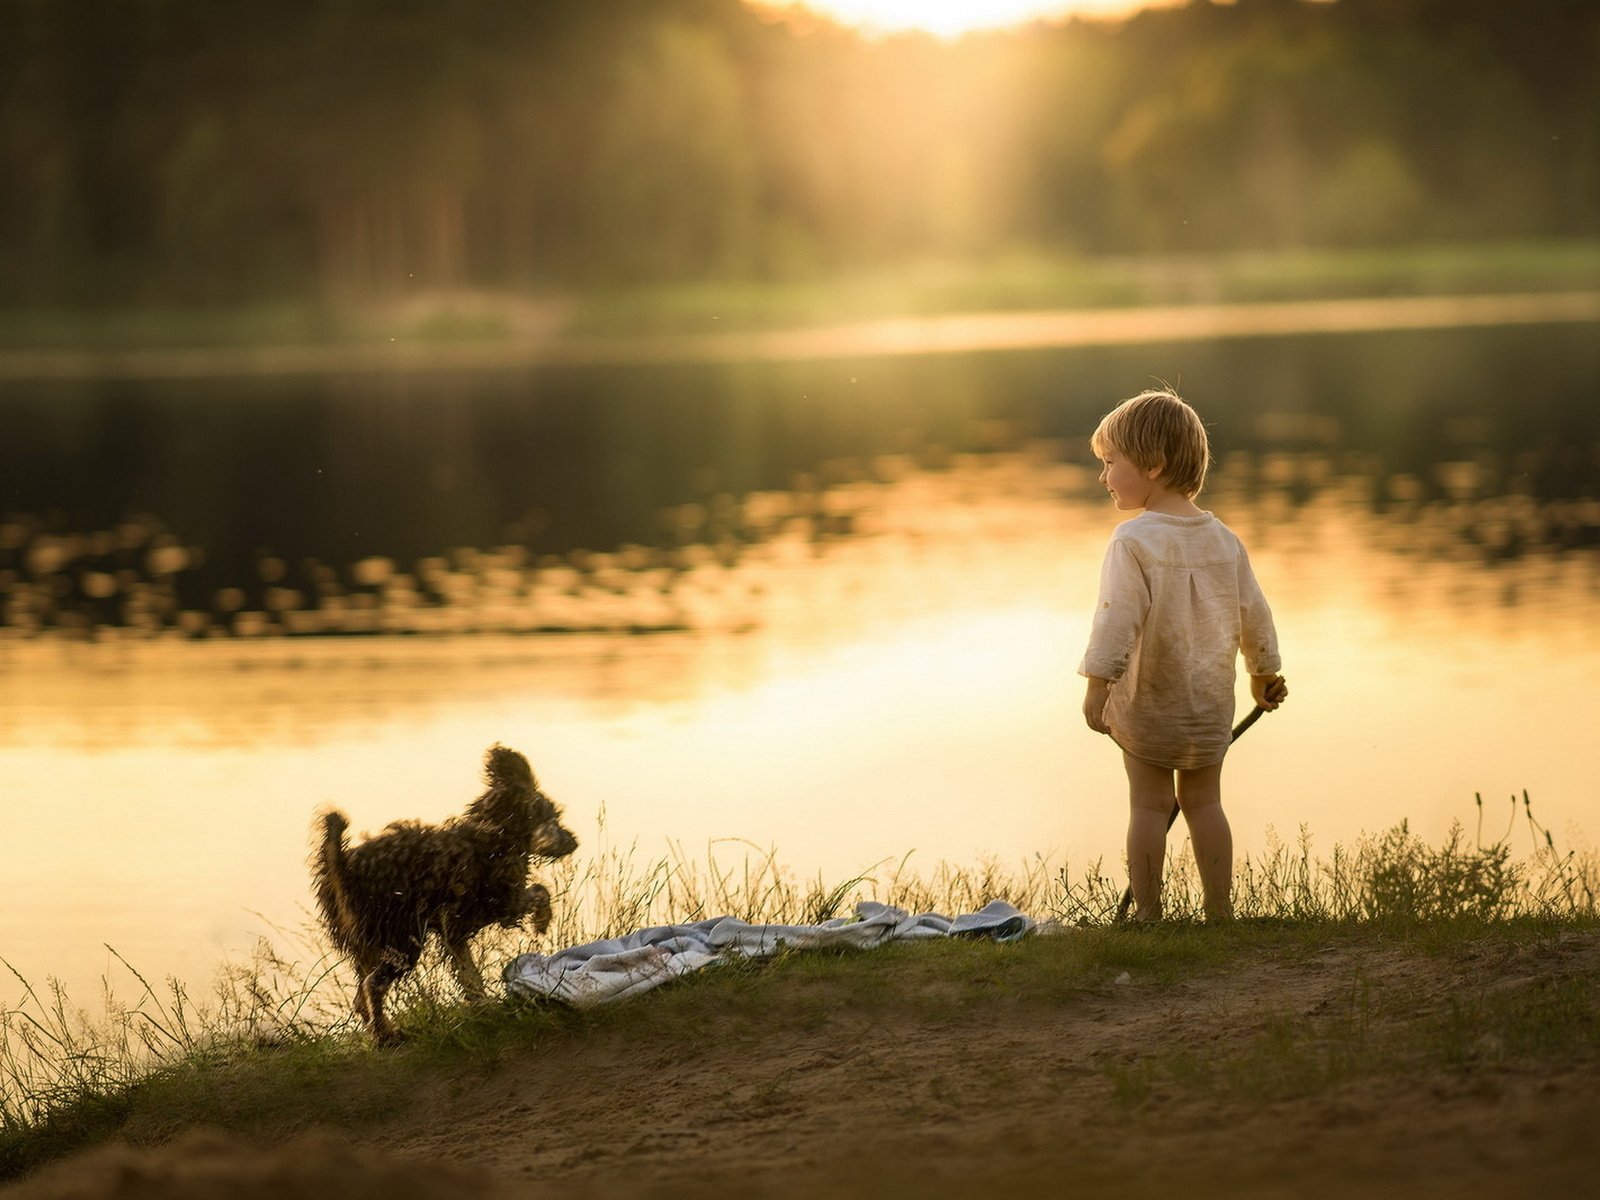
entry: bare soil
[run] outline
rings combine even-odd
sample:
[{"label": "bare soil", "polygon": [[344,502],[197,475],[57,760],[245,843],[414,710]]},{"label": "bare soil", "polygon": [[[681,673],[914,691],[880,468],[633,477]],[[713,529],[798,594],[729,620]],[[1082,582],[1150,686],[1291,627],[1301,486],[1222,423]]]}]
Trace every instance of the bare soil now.
[{"label": "bare soil", "polygon": [[[1426,1046],[1456,996],[1529,997],[1600,970],[1600,935],[1582,932],[1533,948],[1497,945],[1443,959],[1404,947],[1335,945],[1320,953],[1249,962],[1175,983],[1112,976],[1043,1004],[996,995],[991,1003],[834,1005],[770,1025],[745,1008],[655,1030],[648,1019],[586,1029],[467,1076],[431,1079],[395,1119],[354,1133],[307,1129],[260,1141],[195,1130],[154,1149],[116,1144],[85,1153],[0,1192],[3,1199],[238,1200],[285,1196],[441,1200],[446,1197],[863,1196],[1528,1196],[1590,1192],[1600,1160],[1592,1125],[1600,1087],[1600,1055],[1513,1053],[1490,1036],[1446,1060]],[[1363,1044],[1397,1047],[1398,1060],[1299,1086],[1271,1076],[1285,1060],[1260,1051],[1287,1022],[1302,1030],[1360,1027]],[[1260,1084],[1208,1085],[1204,1063],[1231,1070],[1259,1062]],[[1201,1064],[1202,1078],[1140,1068],[1154,1061]],[[1315,1037],[1301,1049],[1318,1060]]]}]

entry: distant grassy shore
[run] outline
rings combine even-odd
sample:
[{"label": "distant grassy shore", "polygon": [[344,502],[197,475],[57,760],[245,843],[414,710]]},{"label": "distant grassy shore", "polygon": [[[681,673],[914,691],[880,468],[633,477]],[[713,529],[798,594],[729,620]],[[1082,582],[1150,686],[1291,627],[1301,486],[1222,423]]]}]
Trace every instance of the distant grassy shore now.
[{"label": "distant grassy shore", "polygon": [[[226,968],[209,1004],[172,981],[90,1019],[58,990],[22,982],[22,1001],[0,1011],[0,1182],[109,1137],[157,1145],[194,1128],[219,1128],[270,1143],[312,1126],[358,1131],[396,1119],[431,1088],[469,1089],[512,1064],[597,1053],[614,1072],[617,1042],[663,1046],[704,1039],[709,1028],[756,1043],[766,1031],[983,1022],[1017,1012],[1067,1022],[1083,997],[1111,997],[1136,980],[1145,1004],[1125,1015],[1145,1021],[1189,992],[1252,1014],[1236,1038],[1215,1046],[1189,1036],[1104,1056],[1090,1073],[1105,1102],[1133,1112],[1158,1099],[1265,1106],[1290,1098],[1323,1096],[1360,1080],[1462,1076],[1490,1062],[1537,1072],[1554,1063],[1600,1063],[1600,861],[1556,850],[1522,801],[1512,800],[1537,842],[1533,854],[1514,859],[1506,839],[1484,847],[1457,830],[1435,847],[1401,827],[1314,859],[1305,840],[1242,863],[1237,878],[1238,921],[1218,929],[1198,923],[1199,887],[1187,854],[1170,863],[1167,924],[1142,930],[1114,922],[1122,882],[1095,866],[1076,874],[1037,861],[1010,872],[992,864],[912,876],[900,862],[836,885],[799,883],[771,857],[730,867],[674,859],[640,866],[626,853],[603,851],[555,878],[558,920],[542,947],[568,945],[656,923],[727,913],[755,921],[809,922],[848,912],[857,897],[876,897],[913,911],[969,912],[1000,896],[1049,923],[1048,931],[1012,945],[942,942],[843,954],[798,953],[763,962],[733,962],[615,1007],[582,1013],[524,1002],[464,1007],[437,961],[396,990],[396,1016],[409,1041],[398,1053],[374,1052],[349,1014],[350,978],[312,931],[296,953],[264,946],[254,963]],[[491,970],[532,943],[518,933],[490,939],[480,950]]]},{"label": "distant grassy shore", "polygon": [[1095,258],[1020,253],[974,261],[929,261],[854,273],[767,283],[717,282],[520,293],[463,288],[342,306],[293,301],[237,307],[174,307],[157,304],[97,311],[0,311],[0,353],[385,345],[392,341],[433,346],[648,335],[707,334],[787,329],[899,316],[1352,298],[1589,291],[1600,288],[1600,239],[1595,241],[1421,246],[1394,249]]}]

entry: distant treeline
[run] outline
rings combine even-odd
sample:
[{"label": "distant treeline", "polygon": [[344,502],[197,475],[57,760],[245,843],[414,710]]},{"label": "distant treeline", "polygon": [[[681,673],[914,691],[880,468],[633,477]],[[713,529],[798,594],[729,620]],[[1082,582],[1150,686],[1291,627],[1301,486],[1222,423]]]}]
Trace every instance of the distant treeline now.
[{"label": "distant treeline", "polygon": [[938,255],[1038,249],[1107,253],[1347,245],[1600,234],[1600,5],[1590,0],[1201,0],[1113,25],[1077,22],[945,43],[913,36],[869,43],[826,25],[801,26],[721,0],[0,0],[0,305],[229,303],[287,298],[358,300],[436,286],[564,287],[637,280],[784,277]]}]

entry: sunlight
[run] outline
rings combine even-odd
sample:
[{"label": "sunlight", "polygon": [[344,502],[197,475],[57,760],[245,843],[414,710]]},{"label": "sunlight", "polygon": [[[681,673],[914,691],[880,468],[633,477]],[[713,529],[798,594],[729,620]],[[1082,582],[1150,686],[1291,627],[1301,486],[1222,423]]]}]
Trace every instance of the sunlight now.
[{"label": "sunlight", "polygon": [[973,32],[1013,27],[1035,20],[1061,20],[1074,16],[1120,17],[1142,8],[1167,6],[1180,0],[786,0],[751,0],[753,6],[772,10],[805,9],[870,34],[921,32],[945,38],[954,38]]}]

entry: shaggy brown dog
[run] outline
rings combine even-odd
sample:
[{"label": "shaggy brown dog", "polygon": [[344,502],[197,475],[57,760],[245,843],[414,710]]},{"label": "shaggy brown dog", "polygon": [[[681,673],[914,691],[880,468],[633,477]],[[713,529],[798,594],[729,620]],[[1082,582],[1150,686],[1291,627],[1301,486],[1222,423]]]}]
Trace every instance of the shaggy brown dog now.
[{"label": "shaggy brown dog", "polygon": [[400,1036],[383,1012],[384,997],[393,983],[415,968],[429,932],[440,936],[462,989],[474,1001],[484,995],[483,980],[470,954],[469,941],[479,930],[496,923],[511,929],[531,914],[538,932],[546,930],[551,916],[548,889],[526,881],[530,858],[556,859],[573,853],[578,841],[560,822],[560,811],[540,790],[524,755],[496,744],[486,755],[487,790],[461,815],[435,827],[414,821],[398,821],[353,849],[346,845],[347,818],[335,809],[320,817],[321,837],[311,859],[317,901],[333,943],[352,957],[359,978],[355,1008],[379,1044],[394,1043]]}]

